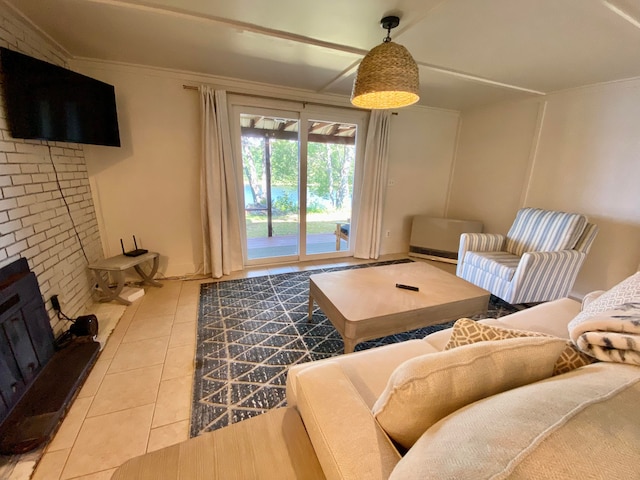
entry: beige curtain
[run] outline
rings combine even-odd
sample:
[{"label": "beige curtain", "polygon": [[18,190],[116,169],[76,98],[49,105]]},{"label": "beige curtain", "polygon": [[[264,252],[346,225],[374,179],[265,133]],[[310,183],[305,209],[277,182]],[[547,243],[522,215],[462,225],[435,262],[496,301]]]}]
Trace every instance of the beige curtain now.
[{"label": "beige curtain", "polygon": [[243,268],[241,236],[240,231],[240,217],[238,209],[238,196],[231,139],[226,91],[216,91],[210,87],[202,86],[199,88],[201,101],[202,145],[201,182],[201,214],[203,230],[204,272],[218,278]]},{"label": "beige curtain", "polygon": [[382,227],[382,219],[387,177],[389,142],[389,133],[392,113],[388,110],[373,110],[370,116],[365,145],[364,164],[360,195],[358,203],[358,221],[354,255],[356,258],[375,259],[379,258]]}]

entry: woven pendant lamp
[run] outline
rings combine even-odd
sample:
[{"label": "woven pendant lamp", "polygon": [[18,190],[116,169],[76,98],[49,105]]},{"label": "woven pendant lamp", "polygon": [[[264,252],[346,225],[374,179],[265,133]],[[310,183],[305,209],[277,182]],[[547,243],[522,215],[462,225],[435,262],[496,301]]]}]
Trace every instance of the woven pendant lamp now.
[{"label": "woven pendant lamp", "polygon": [[399,18],[394,16],[382,18],[381,23],[383,28],[387,29],[387,36],[382,44],[378,45],[368,52],[359,65],[351,97],[351,103],[356,106],[369,109],[384,109],[404,107],[416,103],[419,99],[419,79],[418,66],[406,48],[390,40],[390,30],[399,25]]}]

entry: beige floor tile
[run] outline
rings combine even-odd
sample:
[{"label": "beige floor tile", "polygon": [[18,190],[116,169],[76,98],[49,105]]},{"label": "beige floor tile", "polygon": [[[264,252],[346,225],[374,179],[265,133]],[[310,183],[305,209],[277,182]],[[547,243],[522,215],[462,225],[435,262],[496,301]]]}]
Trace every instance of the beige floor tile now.
[{"label": "beige floor tile", "polygon": [[[179,297],[178,302],[178,306],[189,304],[197,303],[200,293],[200,288],[201,282],[185,282],[185,283]],[[211,281],[211,279],[208,280]]]},{"label": "beige floor tile", "polygon": [[[105,480],[110,478],[115,468],[131,457],[187,439],[190,419],[193,367],[195,352],[195,332],[201,284],[220,281],[209,277],[191,281],[162,280],[163,288],[145,287],[145,296],[127,307],[59,431],[40,463],[33,479],[38,480],[48,479]],[[227,276],[220,280],[227,280],[314,269],[341,264],[357,264],[371,262],[349,258],[257,267]],[[405,256],[383,256],[379,260],[393,260]],[[78,422],[84,411],[89,416]],[[166,325],[171,321],[173,325],[169,331]]]},{"label": "beige floor tile", "polygon": [[198,310],[198,302],[190,304],[184,304],[177,307],[174,323],[179,323],[192,322],[197,320]]},{"label": "beige floor tile", "polygon": [[194,371],[195,347],[195,343],[193,344],[180,346],[168,349],[166,358],[162,374],[162,380],[193,375]]},{"label": "beige floor tile", "polygon": [[130,305],[127,309],[122,317],[117,324],[115,328],[108,338],[106,344],[101,352],[101,358],[111,358],[113,357],[125,334],[137,309],[137,305]]},{"label": "beige floor tile", "polygon": [[177,323],[173,325],[172,331],[169,343],[169,348],[173,348],[179,346],[189,346],[195,344],[196,332],[196,322],[195,318],[193,322],[186,323]]},{"label": "beige floor tile", "polygon": [[269,275],[274,275],[286,273],[291,273],[295,271],[292,266],[280,266],[278,267],[268,268]]},{"label": "beige floor tile", "polygon": [[113,474],[117,470],[114,468],[112,469],[104,470],[100,472],[94,473],[73,478],[72,480],[110,480]]},{"label": "beige floor tile", "polygon": [[130,370],[124,372],[105,375],[102,383],[87,413],[87,418],[154,403],[157,397],[162,371],[162,365]]},{"label": "beige floor tile", "polygon": [[177,307],[177,297],[176,299],[166,300],[150,303],[152,302],[147,303],[146,306],[143,304],[138,311],[136,315],[138,317],[162,316],[169,315],[175,315]]},{"label": "beige floor tile", "polygon": [[189,420],[184,420],[175,423],[151,429],[147,450],[148,453],[189,439]]},{"label": "beige floor tile", "polygon": [[47,448],[47,452],[52,452],[57,450],[68,449],[72,447],[93,400],[93,397],[86,397],[84,398],[76,398],[53,439]]},{"label": "beige floor tile", "polygon": [[129,459],[145,452],[147,444],[153,412],[153,405],[142,406],[96,417],[85,420],[72,449],[61,477],[67,479],[99,472],[117,467]]},{"label": "beige floor tile", "polygon": [[96,393],[113,359],[105,357],[101,354],[91,370],[79,393],[77,398],[93,397]]},{"label": "beige floor tile", "polygon": [[174,319],[174,315],[154,316],[140,316],[136,315],[132,321],[126,333],[122,339],[122,344],[143,340],[151,338],[170,336],[172,326]]},{"label": "beige floor tile", "polygon": [[107,373],[113,373],[160,364],[164,362],[170,337],[160,337],[134,342],[120,344],[118,349],[112,360]]},{"label": "beige floor tile", "polygon": [[60,450],[53,452],[48,452],[44,454],[30,480],[59,480],[63,471],[63,469],[71,451],[69,448],[64,450]]},{"label": "beige floor tile", "polygon": [[[263,269],[259,269],[251,270],[246,271],[245,276],[243,277],[238,277],[241,278],[253,278],[258,277],[265,276],[269,275],[269,271],[267,267]],[[226,278],[225,278],[221,280],[226,280]]]},{"label": "beige floor tile", "polygon": [[167,380],[161,382],[152,423],[153,428],[174,423],[180,421],[189,420],[191,407],[192,376],[186,376]]}]

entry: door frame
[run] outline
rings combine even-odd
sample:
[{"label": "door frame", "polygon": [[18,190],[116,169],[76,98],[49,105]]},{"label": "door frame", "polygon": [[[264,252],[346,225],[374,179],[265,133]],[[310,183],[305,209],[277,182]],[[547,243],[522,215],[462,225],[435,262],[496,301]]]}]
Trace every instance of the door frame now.
[{"label": "door frame", "polygon": [[[237,94],[233,94],[228,97],[233,148],[236,166],[236,178],[239,195],[239,207],[242,226],[241,231],[243,262],[245,266],[250,266],[281,263],[290,263],[320,259],[340,258],[353,256],[356,241],[350,240],[348,250],[313,254],[308,254],[306,250],[307,198],[307,125],[310,120],[338,121],[357,125],[356,138],[356,152],[351,210],[352,214],[351,219],[350,236],[355,240],[357,233],[357,215],[361,188],[364,157],[364,139],[370,112],[337,107],[313,105],[292,101],[250,97]],[[245,207],[240,122],[240,115],[249,113],[296,119],[300,122],[298,139],[299,143],[298,155],[299,169],[298,194],[298,254],[285,256],[254,259],[248,260]]]}]

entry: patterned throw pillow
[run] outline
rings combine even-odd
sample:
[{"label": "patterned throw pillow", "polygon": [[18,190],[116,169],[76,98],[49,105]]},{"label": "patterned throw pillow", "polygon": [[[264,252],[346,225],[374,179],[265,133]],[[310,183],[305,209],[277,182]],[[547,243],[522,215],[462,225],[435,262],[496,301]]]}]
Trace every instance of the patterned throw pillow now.
[{"label": "patterned throw pillow", "polygon": [[[452,333],[449,341],[445,347],[445,350],[482,341],[500,340],[519,337],[553,337],[543,333],[502,328],[479,323],[470,319],[464,318],[457,320],[452,329]],[[567,346],[562,352],[555,365],[553,375],[557,375],[568,372],[584,365],[592,363],[596,360],[578,350],[570,340],[566,341]]]}]

